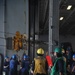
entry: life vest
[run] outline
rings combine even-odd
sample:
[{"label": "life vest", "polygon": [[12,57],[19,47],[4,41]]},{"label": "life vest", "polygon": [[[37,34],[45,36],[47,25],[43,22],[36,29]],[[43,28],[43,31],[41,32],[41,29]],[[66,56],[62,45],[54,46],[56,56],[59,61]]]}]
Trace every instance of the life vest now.
[{"label": "life vest", "polygon": [[38,57],[40,58],[34,58],[35,64],[34,74],[40,73],[40,74],[44,73],[42,74],[46,74],[45,67],[46,63],[45,65],[46,61],[46,59],[44,58]]},{"label": "life vest", "polygon": [[64,69],[63,67],[64,72],[63,75],[66,75],[66,64],[64,60],[63,59],[63,57],[59,57],[61,58],[56,58],[54,65],[51,70],[51,74],[49,75],[59,75],[59,73],[56,69],[56,64],[58,60],[62,60],[64,61]]}]

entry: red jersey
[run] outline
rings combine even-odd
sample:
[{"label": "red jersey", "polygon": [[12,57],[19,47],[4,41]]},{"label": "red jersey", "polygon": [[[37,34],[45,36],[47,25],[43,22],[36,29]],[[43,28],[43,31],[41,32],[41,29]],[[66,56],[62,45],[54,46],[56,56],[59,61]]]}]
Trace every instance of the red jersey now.
[{"label": "red jersey", "polygon": [[49,57],[47,54],[46,59],[48,63],[48,66],[53,66],[52,60],[50,56]]}]

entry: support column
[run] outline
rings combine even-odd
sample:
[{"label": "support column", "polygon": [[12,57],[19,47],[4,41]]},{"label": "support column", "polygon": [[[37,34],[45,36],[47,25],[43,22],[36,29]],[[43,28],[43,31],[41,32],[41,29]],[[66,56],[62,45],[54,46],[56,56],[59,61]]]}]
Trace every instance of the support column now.
[{"label": "support column", "polygon": [[[37,41],[38,40],[39,42],[39,0],[34,1],[36,2],[35,5],[35,41]],[[35,49],[34,58],[36,56],[36,52],[39,46],[39,44],[35,43]]]},{"label": "support column", "polygon": [[[29,51],[28,54],[29,54],[29,56],[31,57],[32,61],[34,57],[34,53],[35,53],[35,6],[34,5],[36,4],[34,3],[35,1],[34,0],[29,0],[29,26],[30,28],[29,28],[29,42],[31,37],[33,42],[32,45],[29,44]],[[30,42],[29,43],[30,43]]]},{"label": "support column", "polygon": [[[4,37],[6,38],[6,27],[7,23],[6,18],[7,20],[7,0],[4,0]],[[5,44],[4,56],[8,55],[7,54],[6,43],[6,39],[5,40],[4,38]]]},{"label": "support column", "polygon": [[28,54],[30,57],[30,41],[31,29],[31,15],[30,10],[31,12],[30,8],[31,10],[31,1],[29,0],[29,21],[28,32]]},{"label": "support column", "polygon": [[49,0],[49,54],[50,56],[50,52],[54,51],[54,48],[60,45],[58,44],[59,40],[59,0]]},{"label": "support column", "polygon": [[49,56],[51,51],[52,53],[52,31],[53,19],[53,0],[49,0]]},{"label": "support column", "polygon": [[35,56],[36,51],[35,47],[36,49],[35,38],[36,40],[35,36],[37,32],[38,34],[39,30],[39,19],[38,15],[39,17],[38,12],[38,0],[34,1],[36,0],[29,0],[30,5],[29,3],[30,7],[29,5],[30,8],[29,9],[29,15],[30,13],[29,18],[29,22],[30,28],[29,32],[30,30],[29,34],[33,36],[31,37],[33,42],[32,45],[31,47],[30,45],[30,51],[28,52],[32,60]]},{"label": "support column", "polygon": [[5,30],[5,19],[4,21],[5,15],[4,16],[5,7],[5,3],[4,5],[5,0],[0,0],[0,11],[1,9],[0,14],[0,53],[2,53],[5,57],[6,53],[6,46],[5,33],[4,34]]},{"label": "support column", "polygon": [[33,0],[34,3],[33,4],[34,7],[33,8],[34,11],[33,12],[34,15],[33,16],[34,20],[33,25],[33,60],[35,56],[35,8],[36,2],[37,1]]},{"label": "support column", "polygon": [[53,50],[57,47],[59,46],[59,0],[53,0],[53,29],[52,32],[53,30],[52,36],[53,34],[52,40],[53,38]]}]

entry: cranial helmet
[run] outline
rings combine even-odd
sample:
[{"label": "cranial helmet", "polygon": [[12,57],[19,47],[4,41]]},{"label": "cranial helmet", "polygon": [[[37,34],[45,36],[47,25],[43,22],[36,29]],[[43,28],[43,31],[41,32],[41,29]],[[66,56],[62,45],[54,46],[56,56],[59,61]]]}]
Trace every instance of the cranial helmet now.
[{"label": "cranial helmet", "polygon": [[62,49],[60,48],[55,48],[54,52],[61,53],[62,53]]},{"label": "cranial helmet", "polygon": [[5,55],[5,59],[8,59],[10,57],[6,56]]},{"label": "cranial helmet", "polygon": [[25,54],[23,58],[26,59],[27,58],[27,54],[26,56]]},{"label": "cranial helmet", "polygon": [[16,55],[14,54],[12,57],[12,59],[16,59]]},{"label": "cranial helmet", "polygon": [[37,54],[42,54],[43,55],[44,54],[44,50],[41,48],[40,47],[37,51]]},{"label": "cranial helmet", "polygon": [[71,57],[75,58],[75,54]]},{"label": "cranial helmet", "polygon": [[24,55],[23,58],[27,60],[29,60],[29,56],[28,55]]}]

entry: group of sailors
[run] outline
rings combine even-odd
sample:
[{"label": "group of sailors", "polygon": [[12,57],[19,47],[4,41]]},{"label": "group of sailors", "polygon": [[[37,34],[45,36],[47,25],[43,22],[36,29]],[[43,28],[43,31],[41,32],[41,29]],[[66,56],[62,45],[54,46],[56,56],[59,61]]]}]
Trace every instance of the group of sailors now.
[{"label": "group of sailors", "polygon": [[[17,55],[15,54],[11,57],[10,61],[8,55],[7,57],[6,55],[5,60],[3,68],[3,73],[5,73],[5,75],[29,75],[29,70],[30,66],[29,57],[26,55],[24,55],[22,61],[21,61],[17,59]],[[20,69],[18,74],[18,72],[17,67],[18,69],[18,65],[20,65]]]},{"label": "group of sailors", "polygon": [[[3,70],[4,73],[5,71],[5,75],[75,75],[75,54],[73,54],[71,59],[69,58],[70,56],[70,54],[68,50],[66,50],[66,52],[61,48],[57,47],[59,48],[55,48],[54,52],[54,56],[55,58],[53,61],[52,59],[48,54],[48,53],[47,51],[45,58],[43,55],[45,54],[43,49],[41,48],[40,47],[37,51],[37,57],[33,59],[35,60],[32,61],[32,63],[30,63],[30,59],[29,56],[25,54],[25,56],[24,54],[22,60],[18,60],[17,57],[18,56],[14,54],[11,58],[9,62],[9,57],[6,56],[5,59]],[[17,70],[18,64],[19,66],[20,64],[20,68],[18,72]]]}]

